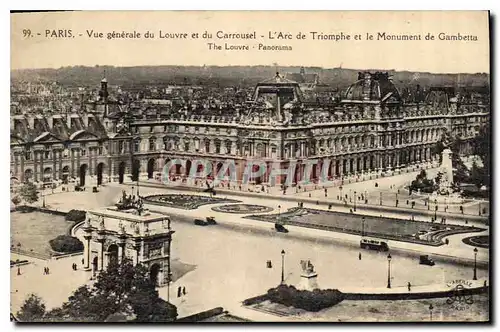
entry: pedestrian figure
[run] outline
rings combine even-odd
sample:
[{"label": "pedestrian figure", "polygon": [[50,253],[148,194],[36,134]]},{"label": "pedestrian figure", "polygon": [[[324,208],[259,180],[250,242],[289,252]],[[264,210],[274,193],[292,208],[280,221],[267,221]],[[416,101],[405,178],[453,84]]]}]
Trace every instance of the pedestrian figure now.
[{"label": "pedestrian figure", "polygon": [[360,251],[358,258],[359,256],[359,260],[363,259],[362,258],[362,255]]},{"label": "pedestrian figure", "polygon": [[408,282],[408,291],[411,291],[411,284],[412,283]]},{"label": "pedestrian figure", "polygon": [[186,288],[184,287],[183,286],[182,291],[183,295],[186,295]]},{"label": "pedestrian figure", "polygon": [[20,267],[18,267],[17,271],[17,275],[21,275]]},{"label": "pedestrian figure", "polygon": [[178,298],[181,297],[181,290],[182,290],[180,286],[178,288],[177,294]]},{"label": "pedestrian figure", "polygon": [[81,263],[82,261],[82,265],[84,265],[84,259],[82,257]]},{"label": "pedestrian figure", "polygon": [[446,246],[447,245],[449,244],[449,239],[445,239]]},{"label": "pedestrian figure", "polygon": [[48,267],[47,268],[47,274],[50,274],[50,271]]}]

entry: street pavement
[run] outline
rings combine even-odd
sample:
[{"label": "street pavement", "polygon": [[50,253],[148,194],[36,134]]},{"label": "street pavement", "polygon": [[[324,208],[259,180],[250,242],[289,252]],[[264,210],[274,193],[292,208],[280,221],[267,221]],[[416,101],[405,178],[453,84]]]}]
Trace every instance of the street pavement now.
[{"label": "street pavement", "polygon": [[[196,226],[189,222],[178,221],[173,217],[174,236],[172,255],[187,264],[195,264],[196,268],[172,284],[170,290],[170,301],[178,307],[180,317],[220,306],[239,316],[248,310],[241,307],[241,300],[261,294],[280,283],[281,271],[281,250],[285,249],[285,283],[296,284],[300,281],[300,260],[310,259],[319,274],[318,280],[321,288],[363,287],[370,288],[384,287],[387,280],[387,261],[386,254],[368,251],[362,251],[362,259],[358,260],[359,248],[359,236],[288,226],[290,234],[276,233],[272,224],[245,219],[240,215],[211,211],[212,203],[192,211],[161,207],[162,211],[169,215],[181,214],[190,218],[214,216],[221,225],[205,227]],[[17,277],[16,270],[11,270],[12,305],[14,313],[28,293],[36,292],[46,300],[48,307],[59,306],[80,285],[88,281],[90,274],[80,270],[75,272],[71,268],[72,262],[81,263],[81,257],[72,257],[54,261],[45,262],[29,258],[34,263],[22,268],[22,275]],[[415,256],[395,254],[392,263],[392,274],[395,287],[404,287],[408,281],[417,286],[439,284],[456,279],[471,279],[472,267],[442,261],[433,267],[421,266]],[[130,185],[107,184],[100,193],[80,192],[61,193],[46,196],[46,204],[62,211],[67,211],[74,208],[89,209],[110,205],[116,202],[123,189],[130,193]],[[472,258],[472,248],[460,242],[462,235],[455,235],[448,246],[432,247],[393,241],[389,242],[390,247],[446,256]],[[270,206],[277,210],[277,202],[264,198],[227,197],[242,200],[249,204]],[[148,188],[141,186],[141,196],[158,193],[176,193],[175,189]],[[488,250],[479,248],[478,261],[488,260]],[[245,317],[261,320],[270,315],[257,313],[252,312]],[[296,202],[282,201],[280,205],[282,210],[297,206]],[[187,294],[177,299],[176,288],[186,286]],[[478,278],[487,277],[488,270],[479,267]],[[45,264],[50,264],[51,275],[45,276],[42,272]],[[167,288],[159,288],[160,296],[167,299]],[[266,260],[271,260],[273,265],[271,269],[266,268]],[[344,241],[349,245],[339,245]]]}]

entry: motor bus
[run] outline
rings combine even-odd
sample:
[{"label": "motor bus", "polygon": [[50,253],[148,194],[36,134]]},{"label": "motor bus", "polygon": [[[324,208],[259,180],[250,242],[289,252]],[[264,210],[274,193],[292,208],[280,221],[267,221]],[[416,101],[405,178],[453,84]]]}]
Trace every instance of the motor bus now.
[{"label": "motor bus", "polygon": [[360,242],[360,246],[362,249],[366,249],[382,251],[388,251],[389,249],[387,242],[378,239],[370,238],[362,238]]}]

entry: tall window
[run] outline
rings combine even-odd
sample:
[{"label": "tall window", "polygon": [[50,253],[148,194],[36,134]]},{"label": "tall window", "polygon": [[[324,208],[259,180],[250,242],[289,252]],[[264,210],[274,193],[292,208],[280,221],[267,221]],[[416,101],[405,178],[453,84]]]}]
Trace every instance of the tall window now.
[{"label": "tall window", "polygon": [[231,150],[232,142],[230,141],[226,141],[226,154],[231,154]]},{"label": "tall window", "polygon": [[205,152],[208,153],[210,152],[210,142],[207,138],[207,140],[205,140]]},{"label": "tall window", "polygon": [[150,138],[149,141],[149,151],[153,151],[156,150],[156,139],[154,138]]},{"label": "tall window", "polygon": [[98,148],[98,154],[101,155],[103,154],[103,147],[101,144]]},{"label": "tall window", "polygon": [[185,141],[184,145],[184,149],[187,153],[189,150],[190,145],[188,141]]},{"label": "tall window", "polygon": [[215,143],[215,152],[216,154],[220,154],[221,152],[221,144],[219,140],[216,140]]},{"label": "tall window", "polygon": [[140,144],[140,140],[138,139],[136,140],[134,140],[134,152],[139,152]]},{"label": "tall window", "polygon": [[118,150],[119,154],[123,154],[125,152],[124,149],[124,143],[123,141],[119,141],[118,144]]}]

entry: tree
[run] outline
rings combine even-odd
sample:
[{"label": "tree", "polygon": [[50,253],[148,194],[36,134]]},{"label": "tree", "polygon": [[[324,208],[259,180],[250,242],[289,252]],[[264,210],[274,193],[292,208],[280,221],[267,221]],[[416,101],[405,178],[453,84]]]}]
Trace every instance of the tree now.
[{"label": "tree", "polygon": [[31,322],[41,321],[45,314],[46,307],[41,298],[34,294],[30,294],[21,307],[17,314],[17,317],[20,321]]},{"label": "tree", "polygon": [[162,322],[173,321],[178,316],[176,307],[160,298],[151,279],[150,281],[148,270],[142,265],[133,266],[129,259],[121,264],[111,263],[106,270],[100,273],[92,287],[86,285],[78,288],[61,308],[51,311],[49,315],[52,319],[69,320],[74,317],[81,321],[104,322],[110,317],[122,314],[133,318],[139,322]]},{"label": "tree", "polygon": [[17,196],[14,196],[11,200],[13,204],[17,206],[21,201],[22,200],[18,197],[20,196],[15,195]]},{"label": "tree", "polygon": [[478,188],[480,188],[484,185],[490,184],[489,183],[489,177],[487,173],[486,175],[485,168],[483,167],[479,167],[474,160],[470,173],[470,178],[471,182],[475,184]]},{"label": "tree", "polygon": [[36,187],[33,183],[29,182],[21,186],[20,191],[19,189],[19,194],[24,201],[30,204],[34,203],[34,202],[38,201],[38,192]]}]

